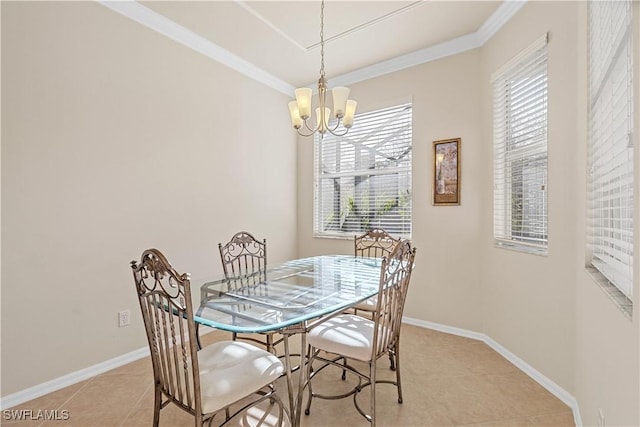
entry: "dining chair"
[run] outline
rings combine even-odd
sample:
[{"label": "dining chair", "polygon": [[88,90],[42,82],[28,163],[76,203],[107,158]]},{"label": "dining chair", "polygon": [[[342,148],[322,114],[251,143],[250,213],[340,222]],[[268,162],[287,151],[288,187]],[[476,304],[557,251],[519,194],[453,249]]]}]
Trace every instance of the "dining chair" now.
[{"label": "dining chair", "polygon": [[284,371],[283,365],[276,356],[251,344],[232,341],[216,342],[199,350],[196,345],[196,330],[191,298],[189,274],[180,274],[175,271],[161,252],[153,248],[143,251],[140,262],[132,261],[131,265],[151,355],[154,378],[154,413],[153,426],[158,427],[161,409],[172,403],[195,417],[195,426],[202,426],[207,421],[210,426],[217,414],[224,414],[223,424],[248,409],[265,400],[278,403],[278,422],[281,426],[284,421],[284,407],[274,388],[274,382]]},{"label": "dining chair", "polygon": [[[390,254],[401,239],[392,236],[386,231],[382,229],[372,229],[363,234],[358,236],[354,236],[354,255],[357,257],[372,257],[381,258]],[[360,303],[353,307],[354,314],[358,314],[358,311],[363,312],[370,317],[375,310],[376,304],[376,297],[372,297]]]},{"label": "dining chair", "polygon": [[[225,278],[230,279],[229,284],[234,287],[233,291],[238,291],[248,295],[266,291],[263,286],[255,286],[256,279],[260,279],[266,273],[267,265],[267,250],[266,239],[259,241],[251,234],[244,230],[233,235],[229,242],[225,244],[219,243],[218,245]],[[254,342],[265,347],[267,351],[276,354],[275,346],[283,339],[275,339],[275,332],[257,334],[265,339],[256,338],[256,334],[252,334],[248,336],[241,336],[233,331],[232,336],[233,341],[239,339]],[[264,279],[257,281],[264,283]]]},{"label": "dining chair", "polygon": [[[407,292],[414,264],[416,249],[412,247],[409,240],[401,240],[392,252],[383,259],[376,308],[372,319],[350,314],[341,314],[320,320],[312,326],[307,336],[310,358],[307,368],[308,399],[305,414],[309,414],[313,398],[338,399],[353,396],[354,404],[358,412],[366,418],[374,427],[376,422],[376,384],[383,383],[394,384],[397,388],[399,404],[403,402],[399,358],[401,321]],[[322,395],[313,391],[313,379],[328,366],[336,366],[358,377],[358,384],[349,392],[334,396]],[[376,379],[376,360],[388,353],[393,353],[396,362],[395,381]],[[357,397],[362,388],[371,386],[369,414],[358,405]],[[368,367],[368,373],[353,367],[353,361],[365,362]],[[314,367],[314,362],[321,362],[322,366]]]},{"label": "dining chair", "polygon": [[[363,234],[354,236],[354,255],[357,257],[372,257],[381,258],[389,255],[400,241],[400,238],[396,238],[391,235],[384,229],[379,228],[369,230]],[[377,297],[374,296],[359,303],[346,312],[350,312],[372,318],[376,308],[377,301]],[[389,357],[390,369],[394,371],[395,367],[394,356],[390,352]],[[343,370],[342,379],[346,379],[346,371]]]},{"label": "dining chair", "polygon": [[372,229],[359,236],[354,236],[354,255],[362,257],[376,257],[381,258],[390,254],[400,240],[399,238],[395,238],[383,229]]},{"label": "dining chair", "polygon": [[256,239],[253,235],[245,231],[240,231],[232,236],[229,242],[225,244],[219,243],[218,245],[224,273],[226,278],[234,278],[266,270],[267,266],[267,253],[266,238],[261,242]]}]

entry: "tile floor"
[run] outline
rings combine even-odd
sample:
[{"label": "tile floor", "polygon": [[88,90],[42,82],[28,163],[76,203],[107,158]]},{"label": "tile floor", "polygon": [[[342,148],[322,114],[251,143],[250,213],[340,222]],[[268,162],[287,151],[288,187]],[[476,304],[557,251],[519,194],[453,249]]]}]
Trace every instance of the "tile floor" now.
[{"label": "tile floor", "polygon": [[[572,410],[482,342],[403,324],[401,357],[404,404],[398,404],[396,390],[392,385],[379,384],[377,392],[377,424],[384,426],[574,426]],[[62,421],[2,421],[2,426],[22,427],[58,425],[66,427],[116,427],[151,426],[153,417],[153,395],[151,362],[145,358],[13,408],[18,409],[68,411],[69,419]],[[351,398],[340,400],[328,400],[314,399],[309,416],[302,415],[302,426],[369,426],[368,422],[356,412]],[[193,426],[193,418],[170,404],[161,411],[160,427]],[[346,387],[340,379],[340,372],[327,369],[318,376],[313,388],[317,391]],[[203,335],[203,344],[227,338],[228,334],[217,331]],[[385,359],[381,359],[378,368],[378,378],[392,374]],[[364,390],[358,399],[362,406],[367,407],[369,396]],[[246,425],[250,417],[240,417],[235,425]],[[260,416],[260,406],[249,415]],[[286,395],[286,388],[283,382],[279,389]]]}]

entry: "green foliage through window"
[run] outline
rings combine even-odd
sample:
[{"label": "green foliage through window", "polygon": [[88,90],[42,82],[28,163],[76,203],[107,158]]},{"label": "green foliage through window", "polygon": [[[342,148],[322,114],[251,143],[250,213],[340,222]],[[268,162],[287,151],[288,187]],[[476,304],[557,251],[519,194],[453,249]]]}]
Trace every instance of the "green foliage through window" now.
[{"label": "green foliage through window", "polygon": [[372,228],[382,228],[395,235],[410,237],[411,230],[412,109],[410,103],[399,106],[357,115],[352,130],[345,136],[324,135],[315,139],[315,212],[314,231],[316,235],[351,235],[364,232]]}]

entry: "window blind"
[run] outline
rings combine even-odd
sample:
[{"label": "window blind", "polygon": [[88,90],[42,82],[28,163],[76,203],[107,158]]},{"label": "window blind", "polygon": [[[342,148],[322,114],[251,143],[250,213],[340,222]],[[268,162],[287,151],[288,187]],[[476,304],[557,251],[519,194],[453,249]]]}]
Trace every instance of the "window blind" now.
[{"label": "window blind", "polygon": [[589,129],[588,152],[589,171],[588,176],[588,222],[587,237],[590,265],[596,269],[623,294],[630,299],[632,295],[633,259],[633,175],[634,171],[632,138],[633,116],[631,9],[631,0],[589,2]]},{"label": "window blind", "polygon": [[357,115],[353,126],[347,135],[340,137],[326,134],[322,137],[316,136],[314,144],[314,174],[315,180],[314,234],[318,236],[350,236],[367,231],[372,228],[381,228],[396,236],[411,237],[411,196],[412,140],[412,104],[404,104],[393,107]]},{"label": "window blind", "polygon": [[541,254],[547,254],[547,139],[547,38],[545,34],[492,75],[493,91],[494,188],[494,240],[496,245]]}]

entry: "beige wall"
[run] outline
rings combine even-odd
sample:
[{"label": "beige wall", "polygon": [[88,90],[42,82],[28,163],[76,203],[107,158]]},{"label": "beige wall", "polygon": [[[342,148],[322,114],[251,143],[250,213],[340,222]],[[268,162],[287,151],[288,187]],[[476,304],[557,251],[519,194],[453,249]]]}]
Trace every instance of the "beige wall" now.
[{"label": "beige wall", "polygon": [[[638,268],[635,273],[635,318],[629,321],[585,272],[586,141],[587,137],[586,126],[586,2],[530,2],[482,50],[484,79],[488,79],[490,73],[543,32],[550,31],[548,71],[549,81],[549,257],[534,257],[493,249],[483,250],[486,273],[484,277],[485,332],[574,395],[578,402],[584,425],[598,425],[598,410],[603,412],[606,425],[636,425],[640,424],[639,357],[640,334],[638,324]],[[483,245],[490,248],[490,231],[486,231]],[[487,94],[484,98],[484,111],[489,111],[490,99]],[[490,210],[484,227],[491,231]],[[635,5],[636,34],[639,13],[637,1]],[[636,60],[636,83],[640,80]],[[636,232],[635,245],[640,243]]]},{"label": "beige wall", "polygon": [[[413,274],[405,314],[414,318],[428,320],[462,328],[477,329],[481,321],[481,307],[478,303],[481,296],[481,285],[478,272],[481,268],[478,252],[482,209],[486,190],[480,187],[477,177],[483,168],[483,150],[480,138],[481,124],[478,107],[480,100],[479,55],[477,50],[352,85],[351,97],[358,100],[358,111],[363,112],[411,100],[413,104],[413,242],[417,249],[417,266]],[[301,138],[298,157],[299,165],[298,204],[298,248],[300,255],[306,256],[317,253],[353,253],[353,240],[313,238],[313,144],[310,138]],[[432,140],[461,137],[462,193],[460,206],[432,206]]]},{"label": "beige wall", "polygon": [[[290,259],[296,255],[296,141],[288,123],[286,97],[93,2],[2,2],[2,396],[7,395],[146,346],[129,264],[150,246],[164,251],[176,269],[191,272],[193,280],[221,272],[216,243],[227,240],[242,228],[268,239],[270,260]],[[131,327],[117,328],[117,311],[131,308]]]},{"label": "beige wall", "polygon": [[[529,2],[482,48],[353,85],[352,92],[361,112],[390,104],[398,100],[413,99],[414,149],[413,172],[413,241],[418,248],[417,265],[405,314],[410,317],[485,333],[577,398],[584,425],[597,425],[598,408],[603,410],[606,425],[640,425],[639,392],[639,332],[637,316],[631,321],[627,320],[585,273],[586,101],[586,19],[584,2]],[[549,103],[549,186],[549,255],[543,257],[494,248],[492,234],[492,104],[490,74],[548,30],[550,37],[548,49]],[[457,207],[435,207],[430,205],[432,164],[431,140],[458,136],[462,137],[462,205]],[[312,238],[313,179],[311,142],[301,140],[298,155],[298,247],[301,255],[352,251],[351,241]],[[635,295],[640,295],[636,279]]]},{"label": "beige wall", "polygon": [[[606,425],[640,425],[640,315],[640,269],[636,266],[634,270],[634,315],[632,320],[623,317],[620,312],[584,270],[585,248],[585,215],[577,208],[574,217],[580,231],[576,237],[578,251],[575,258],[576,274],[576,367],[576,397],[580,405],[584,425],[597,425],[598,409],[602,408]],[[634,5],[634,44],[636,55],[634,60],[635,118],[635,202],[636,212],[640,212],[640,167],[640,152],[637,148],[640,144],[640,34],[640,2],[636,1]],[[578,13],[580,17],[580,64],[586,64],[586,14],[586,5],[581,2]],[[581,102],[578,106],[578,141],[586,141],[586,89],[579,93]],[[577,174],[579,182],[585,182],[587,171],[584,163],[578,163]],[[636,248],[640,245],[640,224],[636,219],[634,233],[634,244]],[[578,143],[575,150],[578,157],[584,159],[586,155],[584,144]],[[585,187],[577,187],[579,204],[585,204]],[[580,75],[580,88],[586,87],[586,76]]]},{"label": "beige wall", "polygon": [[[492,89],[490,83],[491,74],[506,62],[546,32],[549,32],[548,59],[548,228],[549,239],[548,256],[537,256],[493,247],[492,229],[492,207],[488,204],[483,213],[483,236],[479,250],[485,270],[483,281],[484,332],[573,394],[575,347],[575,271],[573,254],[582,248],[576,248],[575,208],[584,213],[584,205],[576,198],[576,190],[586,185],[575,176],[579,161],[575,154],[578,143],[576,134],[577,82],[577,14],[578,2],[528,2],[526,6],[482,48],[483,126],[483,140],[487,142],[484,158],[491,166],[492,110]],[[480,178],[487,193],[491,195],[492,181],[491,169],[487,168]]]},{"label": "beige wall", "polygon": [[[313,176],[311,140],[293,138],[284,107],[287,98],[94,3],[2,3],[2,371],[3,396],[145,346],[128,263],[150,245],[164,250],[178,269],[190,271],[195,279],[220,272],[215,245],[241,228],[268,238],[271,260],[323,253],[351,253],[352,241],[312,237]],[[640,425],[639,322],[627,320],[584,272],[585,140],[585,8],[583,2],[530,2],[482,48],[350,86],[362,112],[412,99],[414,132],[413,195],[413,240],[419,251],[406,316],[485,333],[578,398],[584,425],[597,425],[597,409],[602,408],[608,425]],[[549,31],[549,256],[539,258],[492,247],[492,168],[490,74],[545,31]],[[432,140],[462,137],[462,206],[431,206]],[[128,308],[132,310],[132,326],[117,329],[116,312]],[[640,295],[637,267],[635,295]],[[640,13],[635,3],[636,26]]]}]

